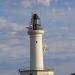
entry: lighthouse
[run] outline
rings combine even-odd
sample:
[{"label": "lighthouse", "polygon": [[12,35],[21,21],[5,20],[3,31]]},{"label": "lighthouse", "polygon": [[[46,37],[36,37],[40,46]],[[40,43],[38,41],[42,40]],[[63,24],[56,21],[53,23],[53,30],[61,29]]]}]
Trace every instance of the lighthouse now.
[{"label": "lighthouse", "polygon": [[21,75],[54,75],[54,70],[52,69],[46,68],[44,67],[43,54],[44,53],[43,50],[43,39],[42,39],[44,32],[44,30],[41,25],[40,21],[40,17],[35,13],[33,15],[32,13],[31,21],[31,25],[30,25],[26,28],[28,29],[27,34],[29,35],[30,41],[30,69],[21,69],[19,70],[20,74]]},{"label": "lighthouse", "polygon": [[31,24],[32,22],[32,27],[30,27],[32,28],[28,27],[28,34],[30,37],[30,69],[33,70],[43,70],[44,67],[43,62],[43,49],[42,40],[42,36],[44,32],[44,31],[41,26],[40,23],[40,19],[37,14],[33,14],[32,16],[32,20]]}]

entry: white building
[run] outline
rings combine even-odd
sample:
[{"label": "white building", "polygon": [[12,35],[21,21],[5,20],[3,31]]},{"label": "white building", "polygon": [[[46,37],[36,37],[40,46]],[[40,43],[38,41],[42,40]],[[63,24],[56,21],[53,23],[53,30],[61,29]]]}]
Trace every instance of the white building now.
[{"label": "white building", "polygon": [[29,70],[21,69],[19,70],[20,74],[21,75],[54,75],[54,71],[52,69],[48,69],[44,67],[43,58],[43,48],[42,37],[44,33],[43,27],[42,29],[40,22],[40,19],[36,13],[32,15],[32,19],[31,20],[32,26],[31,24],[28,28],[27,26],[28,32],[26,33],[28,33],[30,40],[30,69]]}]

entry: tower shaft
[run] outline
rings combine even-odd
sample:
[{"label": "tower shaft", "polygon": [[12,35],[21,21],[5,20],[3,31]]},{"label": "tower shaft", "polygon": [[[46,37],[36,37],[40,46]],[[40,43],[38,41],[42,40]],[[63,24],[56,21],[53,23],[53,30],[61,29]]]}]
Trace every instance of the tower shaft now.
[{"label": "tower shaft", "polygon": [[30,69],[33,70],[43,70],[44,65],[43,64],[43,51],[42,40],[42,36],[44,32],[43,30],[29,30],[28,33],[30,36]]}]

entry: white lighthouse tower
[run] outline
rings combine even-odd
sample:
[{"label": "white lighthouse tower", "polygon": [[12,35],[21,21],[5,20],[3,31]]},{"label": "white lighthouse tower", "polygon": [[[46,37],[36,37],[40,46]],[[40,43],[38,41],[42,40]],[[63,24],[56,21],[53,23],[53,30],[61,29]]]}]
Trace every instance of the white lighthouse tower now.
[{"label": "white lighthouse tower", "polygon": [[41,28],[40,19],[39,17],[35,12],[32,16],[31,21],[31,25],[27,27],[28,31],[29,32],[27,32],[30,38],[30,69],[29,70],[25,69],[21,69],[19,70],[20,74],[21,75],[54,75],[54,73],[52,69],[49,69],[44,67],[43,58],[43,48],[42,37],[44,33],[44,31],[42,27]]}]

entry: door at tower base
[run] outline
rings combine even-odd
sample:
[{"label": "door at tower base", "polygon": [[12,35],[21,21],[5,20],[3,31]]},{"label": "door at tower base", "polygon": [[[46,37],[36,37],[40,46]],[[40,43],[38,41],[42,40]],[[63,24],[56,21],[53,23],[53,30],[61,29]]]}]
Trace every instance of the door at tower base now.
[{"label": "door at tower base", "polygon": [[20,75],[54,75],[54,71],[52,70],[23,70],[25,71],[20,71]]}]

